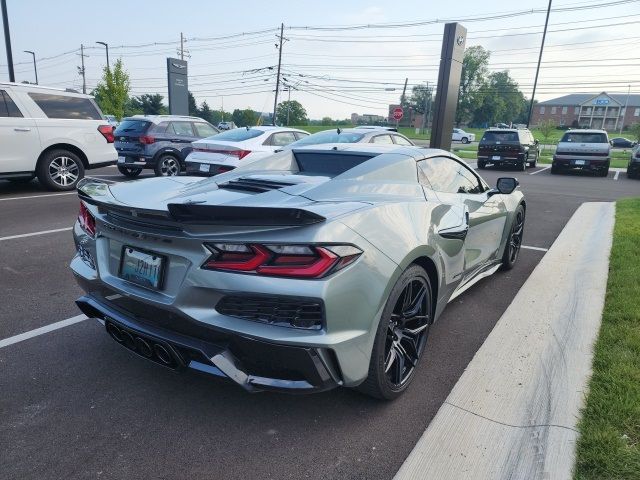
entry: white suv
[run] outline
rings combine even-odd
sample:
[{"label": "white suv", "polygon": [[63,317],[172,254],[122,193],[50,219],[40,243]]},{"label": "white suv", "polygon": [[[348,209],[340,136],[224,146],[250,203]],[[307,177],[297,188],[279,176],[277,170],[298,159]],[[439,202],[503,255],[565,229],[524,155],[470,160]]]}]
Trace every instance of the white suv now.
[{"label": "white suv", "polygon": [[113,127],[107,122],[91,96],[63,90],[23,84],[0,82],[0,178],[18,182],[30,181],[36,176],[45,187],[54,190],[72,190],[84,175],[85,170],[117,163],[117,155],[114,145]]}]

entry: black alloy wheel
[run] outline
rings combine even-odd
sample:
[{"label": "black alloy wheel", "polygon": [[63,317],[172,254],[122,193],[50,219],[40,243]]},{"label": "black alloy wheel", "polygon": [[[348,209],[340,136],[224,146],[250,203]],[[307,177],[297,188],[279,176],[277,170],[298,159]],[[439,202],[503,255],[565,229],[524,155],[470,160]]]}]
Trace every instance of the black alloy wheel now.
[{"label": "black alloy wheel", "polygon": [[402,387],[412,374],[423,352],[427,337],[430,319],[429,312],[429,293],[430,287],[422,278],[415,278],[406,285],[399,296],[388,323],[384,355],[385,361],[384,366],[385,372],[392,386],[398,388]]},{"label": "black alloy wheel", "polygon": [[389,400],[397,398],[407,389],[413,379],[416,368],[424,352],[432,319],[433,308],[431,283],[426,271],[420,266],[415,264],[408,267],[396,282],[389,295],[379,322],[377,328],[372,351],[368,375],[362,384],[356,387],[361,392],[380,399]]},{"label": "black alloy wheel", "polygon": [[515,213],[514,219],[504,251],[502,261],[502,270],[509,270],[513,268],[518,258],[522,243],[525,221],[525,211],[522,205],[519,205]]}]

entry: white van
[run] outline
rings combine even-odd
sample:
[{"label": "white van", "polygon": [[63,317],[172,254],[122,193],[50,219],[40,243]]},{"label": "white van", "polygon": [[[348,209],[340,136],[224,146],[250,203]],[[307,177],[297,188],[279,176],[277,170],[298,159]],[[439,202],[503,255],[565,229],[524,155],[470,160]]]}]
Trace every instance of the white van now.
[{"label": "white van", "polygon": [[26,84],[0,83],[0,179],[21,182],[29,181],[37,176],[42,185],[51,190],[72,190],[84,175],[85,170],[115,164],[118,158],[114,145],[113,127],[105,119],[91,96],[68,91]]}]

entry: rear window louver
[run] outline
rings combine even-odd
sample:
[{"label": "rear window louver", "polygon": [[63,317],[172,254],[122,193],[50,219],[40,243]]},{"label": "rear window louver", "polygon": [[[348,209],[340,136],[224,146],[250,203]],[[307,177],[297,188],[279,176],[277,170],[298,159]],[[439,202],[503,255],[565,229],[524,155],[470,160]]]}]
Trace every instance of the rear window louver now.
[{"label": "rear window louver", "polygon": [[219,188],[226,189],[246,191],[261,193],[273,190],[277,190],[286,187],[294,185],[296,183],[281,182],[269,180],[257,179],[240,178],[238,179],[232,180],[218,185]]}]

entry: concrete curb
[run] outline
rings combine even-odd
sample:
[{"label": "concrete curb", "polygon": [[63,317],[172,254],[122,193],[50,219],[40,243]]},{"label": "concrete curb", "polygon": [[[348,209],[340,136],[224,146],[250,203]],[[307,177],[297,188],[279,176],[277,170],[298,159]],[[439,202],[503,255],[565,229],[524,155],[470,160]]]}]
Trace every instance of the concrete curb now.
[{"label": "concrete curb", "polygon": [[599,330],[605,295],[615,210],[614,203],[593,203],[580,206],[543,259],[534,270],[474,357],[431,423],[396,475],[394,479],[566,479],[571,477],[575,457],[576,427],[591,371],[592,347]]}]

